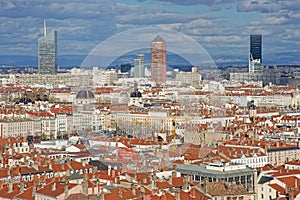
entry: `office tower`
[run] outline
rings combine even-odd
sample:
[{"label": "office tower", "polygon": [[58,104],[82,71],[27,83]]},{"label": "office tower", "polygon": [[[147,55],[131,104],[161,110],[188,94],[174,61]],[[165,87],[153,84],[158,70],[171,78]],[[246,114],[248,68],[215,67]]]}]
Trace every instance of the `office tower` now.
[{"label": "office tower", "polygon": [[262,72],[262,35],[250,35],[250,47],[249,64],[249,73],[253,73]]},{"label": "office tower", "polygon": [[46,24],[44,20],[44,36],[38,39],[38,70],[40,74],[56,74],[57,72],[57,31],[52,31],[48,33],[47,34]]},{"label": "office tower", "polygon": [[157,84],[161,84],[166,82],[166,43],[158,34],[153,41],[151,43],[151,80],[157,83]]},{"label": "office tower", "polygon": [[141,78],[145,77],[145,73],[144,58],[144,54],[140,52],[140,54],[139,52],[136,56],[136,59],[134,59],[134,77],[136,78],[141,77]]}]

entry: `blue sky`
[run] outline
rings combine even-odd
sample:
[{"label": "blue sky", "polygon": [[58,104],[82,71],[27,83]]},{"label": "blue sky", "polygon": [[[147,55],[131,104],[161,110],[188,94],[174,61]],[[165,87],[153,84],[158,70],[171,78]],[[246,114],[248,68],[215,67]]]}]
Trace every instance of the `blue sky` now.
[{"label": "blue sky", "polygon": [[37,39],[43,34],[43,19],[47,19],[47,28],[58,30],[58,51],[60,55],[88,55],[90,51],[100,43],[115,34],[132,29],[156,26],[180,32],[189,36],[201,44],[215,61],[220,64],[233,62],[240,63],[247,63],[249,47],[249,34],[263,34],[263,60],[266,64],[281,63],[300,63],[300,4],[299,0],[84,0],[1,0],[0,5],[0,55],[28,55],[33,56],[37,55]]}]

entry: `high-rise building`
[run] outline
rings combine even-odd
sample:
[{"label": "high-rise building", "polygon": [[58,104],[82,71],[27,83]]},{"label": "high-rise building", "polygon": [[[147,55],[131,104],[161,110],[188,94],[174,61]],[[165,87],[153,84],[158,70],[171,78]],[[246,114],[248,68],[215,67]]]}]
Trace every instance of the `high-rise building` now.
[{"label": "high-rise building", "polygon": [[44,36],[38,39],[38,70],[40,74],[56,74],[57,72],[57,31],[52,31],[48,33],[47,34],[46,24],[44,20]]},{"label": "high-rise building", "polygon": [[145,71],[144,58],[144,54],[140,52],[136,55],[136,59],[134,59],[134,77],[136,78],[140,77],[141,78],[145,77]]},{"label": "high-rise building", "polygon": [[157,35],[153,41],[151,43],[151,80],[157,83],[157,84],[161,84],[166,82],[166,44],[165,40],[162,39],[161,36]]},{"label": "high-rise building", "polygon": [[253,73],[262,72],[262,35],[250,35],[250,46],[249,63],[249,73]]}]

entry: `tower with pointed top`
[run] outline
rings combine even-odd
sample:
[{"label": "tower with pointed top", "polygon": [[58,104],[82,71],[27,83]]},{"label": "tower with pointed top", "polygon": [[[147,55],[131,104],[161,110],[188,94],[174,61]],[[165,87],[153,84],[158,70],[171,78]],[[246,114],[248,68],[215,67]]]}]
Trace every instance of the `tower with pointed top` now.
[{"label": "tower with pointed top", "polygon": [[57,31],[52,31],[48,33],[47,34],[46,23],[44,19],[44,36],[38,39],[38,72],[41,74],[57,74]]},{"label": "tower with pointed top", "polygon": [[166,41],[159,35],[157,35],[151,43],[151,80],[157,83],[158,84],[162,84],[166,82]]}]

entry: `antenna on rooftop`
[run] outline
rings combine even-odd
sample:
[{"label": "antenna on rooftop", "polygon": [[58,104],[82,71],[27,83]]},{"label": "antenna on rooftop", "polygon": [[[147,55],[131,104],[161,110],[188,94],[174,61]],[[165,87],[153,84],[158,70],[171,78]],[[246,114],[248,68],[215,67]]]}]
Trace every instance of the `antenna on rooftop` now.
[{"label": "antenna on rooftop", "polygon": [[46,25],[46,20],[44,18],[44,36],[48,35],[47,34]]}]

